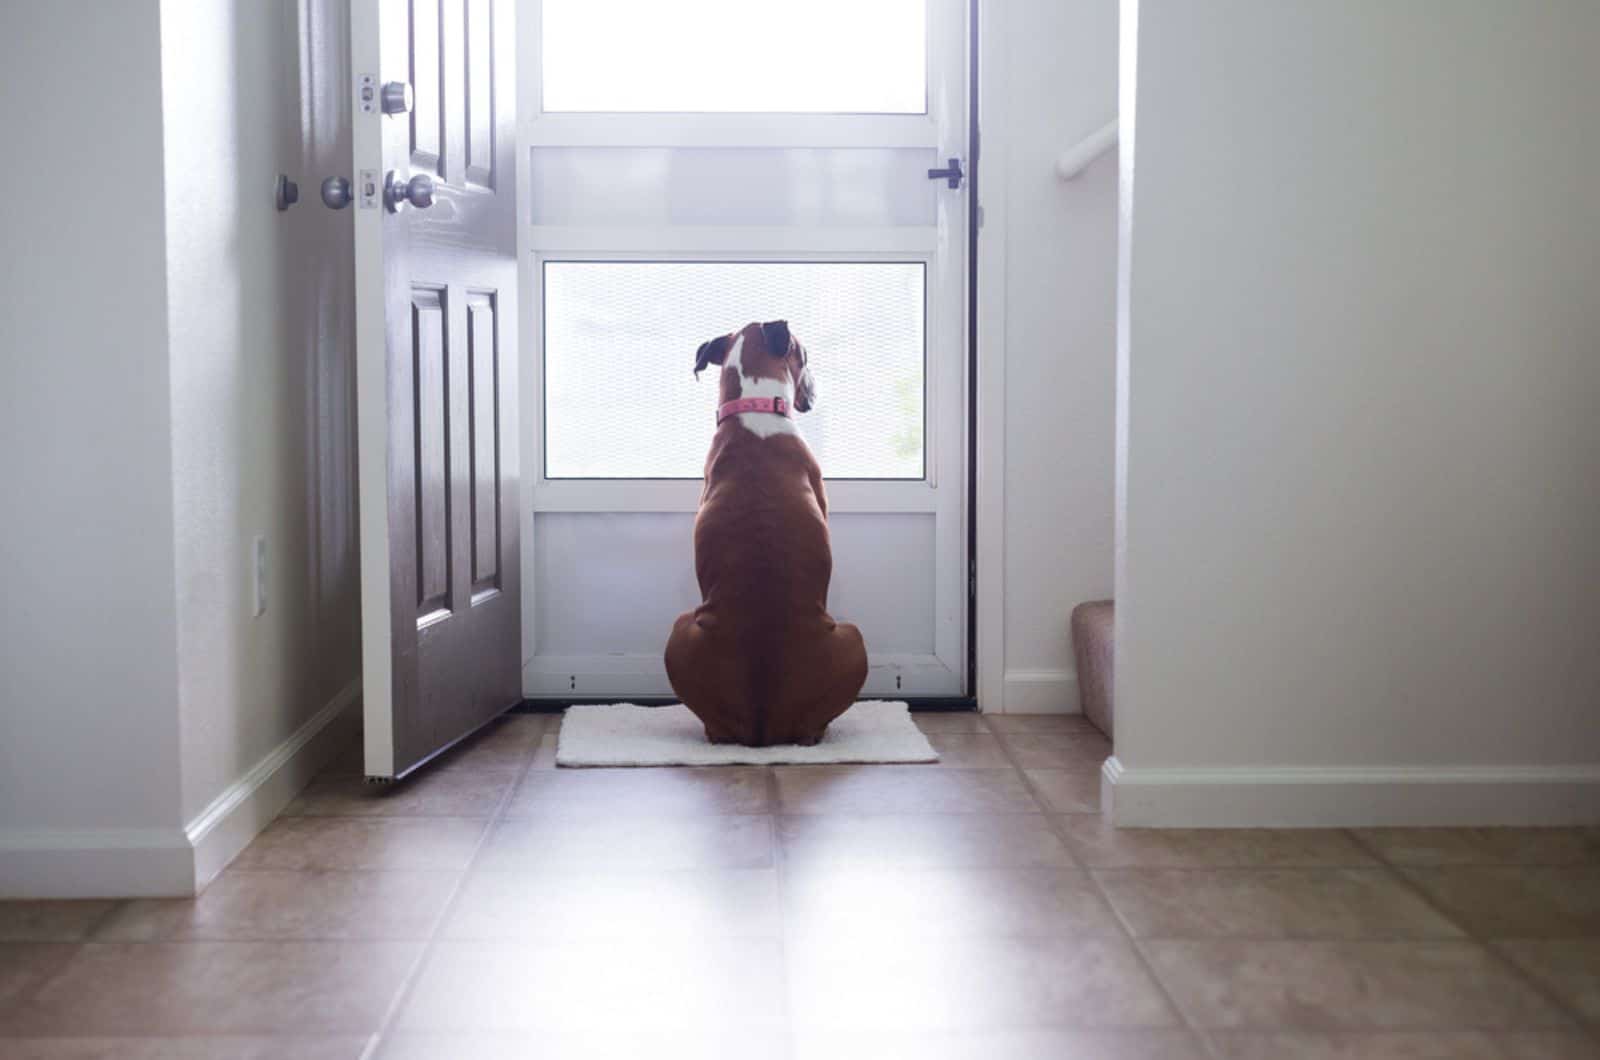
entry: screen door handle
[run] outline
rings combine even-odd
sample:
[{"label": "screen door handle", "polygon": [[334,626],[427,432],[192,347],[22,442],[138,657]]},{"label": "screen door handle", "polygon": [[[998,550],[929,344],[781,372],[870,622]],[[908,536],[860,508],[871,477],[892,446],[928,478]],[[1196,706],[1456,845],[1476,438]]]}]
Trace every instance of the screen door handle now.
[{"label": "screen door handle", "polygon": [[929,180],[946,179],[948,188],[955,189],[960,189],[964,175],[960,158],[951,157],[947,161],[947,168],[927,169],[927,176]]}]

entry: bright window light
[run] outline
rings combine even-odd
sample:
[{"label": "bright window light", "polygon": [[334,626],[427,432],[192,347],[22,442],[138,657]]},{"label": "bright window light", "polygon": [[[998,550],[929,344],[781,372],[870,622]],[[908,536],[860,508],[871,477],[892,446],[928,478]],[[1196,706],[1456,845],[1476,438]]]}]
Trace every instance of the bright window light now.
[{"label": "bright window light", "polygon": [[753,322],[784,318],[807,349],[818,395],[815,408],[795,419],[828,478],[919,479],[924,476],[924,265],[896,262],[575,262],[546,262],[543,278],[545,457],[548,478],[700,478],[713,434],[720,373],[715,368],[696,380],[691,369],[700,343]]},{"label": "bright window light", "polygon": [[542,30],[543,110],[573,112],[707,112],[922,113],[926,111],[926,0],[544,0]]}]

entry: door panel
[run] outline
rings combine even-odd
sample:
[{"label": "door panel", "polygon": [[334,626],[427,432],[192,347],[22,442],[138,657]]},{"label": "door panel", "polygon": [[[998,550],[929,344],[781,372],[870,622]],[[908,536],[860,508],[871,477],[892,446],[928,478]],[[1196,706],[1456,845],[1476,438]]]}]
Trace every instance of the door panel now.
[{"label": "door panel", "polygon": [[499,588],[501,535],[500,520],[500,472],[499,467],[500,435],[498,406],[500,395],[496,337],[497,327],[494,296],[483,292],[470,292],[467,307],[469,325],[467,329],[471,434],[470,473],[472,531],[472,592],[475,605],[482,594]]},{"label": "door panel", "polygon": [[410,0],[408,15],[411,40],[408,49],[409,78],[413,91],[413,108],[410,118],[410,163],[413,171],[442,175],[443,146],[445,142],[442,73],[444,58],[441,11],[446,5],[440,0]]},{"label": "door panel", "polygon": [[495,123],[493,81],[493,6],[489,0],[467,0],[465,7],[465,68],[464,179],[468,183],[487,188],[494,188],[494,131]]},{"label": "door panel", "polygon": [[424,288],[412,290],[412,384],[415,451],[412,460],[414,467],[415,548],[417,575],[417,613],[419,624],[450,608],[450,542],[449,391],[448,384],[449,358],[443,290]]},{"label": "door panel", "polygon": [[[520,594],[515,297],[515,180],[493,180],[512,173],[514,41],[485,29],[469,44],[466,3],[459,0],[358,0],[352,9],[353,68],[379,84],[414,77],[411,116],[355,113],[355,169],[383,185],[389,173],[400,186],[418,174],[435,177],[431,205],[405,200],[393,211],[380,202],[359,206],[356,219],[359,412],[361,440],[364,698],[367,773],[379,777],[400,777],[520,700]],[[488,124],[477,139],[479,180],[467,180],[468,83]],[[470,5],[483,26],[513,26],[511,0],[483,0]]]}]

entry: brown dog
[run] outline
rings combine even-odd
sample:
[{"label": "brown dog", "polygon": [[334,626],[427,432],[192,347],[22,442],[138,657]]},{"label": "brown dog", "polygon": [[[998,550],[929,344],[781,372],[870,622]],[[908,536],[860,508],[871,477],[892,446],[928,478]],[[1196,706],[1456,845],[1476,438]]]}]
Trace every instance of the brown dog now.
[{"label": "brown dog", "polygon": [[790,335],[786,321],[755,324],[703,344],[697,352],[695,375],[709,365],[722,365],[717,428],[705,466],[705,482],[694,532],[695,565],[704,603],[677,619],[665,651],[666,672],[677,696],[703,721],[709,740],[756,746],[817,743],[830,722],[852,705],[868,674],[864,642],[856,626],[834,622],[826,607],[832,565],[822,471],[790,418],[790,410],[809,411],[815,393],[804,347]]}]

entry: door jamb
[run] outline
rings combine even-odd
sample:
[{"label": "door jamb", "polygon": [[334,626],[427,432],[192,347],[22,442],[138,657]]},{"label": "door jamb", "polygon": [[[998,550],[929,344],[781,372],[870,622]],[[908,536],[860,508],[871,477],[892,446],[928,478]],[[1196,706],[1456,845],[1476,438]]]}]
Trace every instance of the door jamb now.
[{"label": "door jamb", "polygon": [[[357,435],[357,497],[387,497],[389,443],[386,306],[384,302],[383,211],[352,208]],[[358,530],[361,613],[382,618],[369,624],[363,616],[362,642],[364,762],[377,764],[379,774],[393,774],[393,695],[390,558],[387,504],[359,504]],[[362,114],[355,100],[360,76],[380,74],[380,10],[377,0],[355,0],[350,11],[349,81],[343,88],[351,94],[351,182],[357,184],[362,169],[381,170],[383,163],[382,126]],[[379,292],[375,305],[369,294]]]},{"label": "door jamb", "polygon": [[[971,60],[972,66],[973,191],[970,281],[973,286],[972,336],[974,448],[970,459],[974,502],[972,554],[976,569],[971,636],[976,674],[973,688],[980,712],[1005,712],[1005,517],[1006,207],[1007,164],[1003,123],[1007,83],[1004,63],[982,64],[979,46],[981,40],[1003,41],[1007,5],[999,0],[972,0]],[[980,129],[989,124],[989,150],[981,153]],[[983,195],[977,197],[981,172]]]}]

